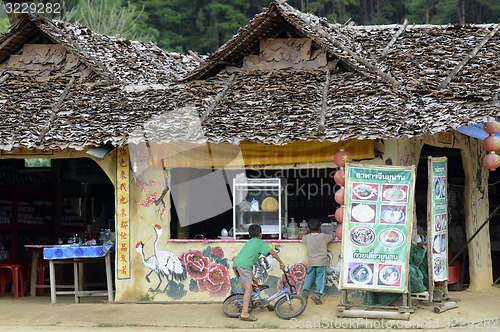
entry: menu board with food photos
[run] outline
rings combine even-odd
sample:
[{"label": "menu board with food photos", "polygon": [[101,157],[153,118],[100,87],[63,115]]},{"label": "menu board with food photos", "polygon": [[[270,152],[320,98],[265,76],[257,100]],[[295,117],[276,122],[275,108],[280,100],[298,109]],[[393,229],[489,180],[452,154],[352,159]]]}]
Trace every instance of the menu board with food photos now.
[{"label": "menu board with food photos", "polygon": [[368,290],[401,293],[408,291],[408,268],[413,216],[411,212],[413,207],[415,166],[408,167],[360,165],[346,164],[345,206],[342,230],[342,247],[343,257],[341,269],[341,288],[346,289]]},{"label": "menu board with food photos", "polygon": [[430,275],[434,281],[443,281],[448,280],[448,248],[447,226],[448,216],[447,193],[447,159],[443,157],[438,158],[429,156],[428,161],[429,172],[428,203],[429,217],[427,234],[428,232],[428,255],[431,259],[429,261]]}]

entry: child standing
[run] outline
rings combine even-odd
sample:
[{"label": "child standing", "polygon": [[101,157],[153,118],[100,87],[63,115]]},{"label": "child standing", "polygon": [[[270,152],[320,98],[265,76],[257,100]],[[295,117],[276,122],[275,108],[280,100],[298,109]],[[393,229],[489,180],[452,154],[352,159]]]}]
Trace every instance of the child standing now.
[{"label": "child standing", "polygon": [[302,295],[306,300],[308,297],[308,292],[312,285],[315,284],[316,294],[310,298],[318,305],[322,304],[321,297],[323,294],[326,283],[326,267],[328,263],[327,250],[328,243],[332,242],[334,239],[333,235],[321,233],[321,227],[320,222],[316,219],[311,219],[308,223],[308,227],[301,241],[307,246],[307,254],[308,268],[306,278],[302,290]]},{"label": "child standing", "polygon": [[271,255],[274,258],[280,263],[280,267],[283,271],[286,267],[278,255],[266,242],[262,240],[262,231],[260,225],[252,224],[249,228],[249,235],[250,239],[242,248],[234,260],[233,267],[236,276],[240,278],[244,290],[243,307],[240,316],[240,320],[251,321],[255,321],[258,319],[249,313],[249,306],[252,289],[252,282],[254,278],[252,271],[253,266],[259,258],[261,254],[265,256]]}]

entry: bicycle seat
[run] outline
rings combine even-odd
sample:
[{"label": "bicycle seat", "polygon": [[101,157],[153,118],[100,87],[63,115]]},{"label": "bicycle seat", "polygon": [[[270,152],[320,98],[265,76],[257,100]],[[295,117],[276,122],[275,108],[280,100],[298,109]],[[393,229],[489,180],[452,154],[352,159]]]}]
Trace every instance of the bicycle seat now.
[{"label": "bicycle seat", "polygon": [[267,289],[270,287],[267,285],[253,285],[253,288],[256,289],[262,290]]}]

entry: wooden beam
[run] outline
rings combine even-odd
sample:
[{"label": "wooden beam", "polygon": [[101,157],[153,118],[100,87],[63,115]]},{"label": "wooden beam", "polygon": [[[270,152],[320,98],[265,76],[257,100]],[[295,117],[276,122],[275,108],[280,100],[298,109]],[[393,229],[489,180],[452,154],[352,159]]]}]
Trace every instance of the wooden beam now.
[{"label": "wooden beam", "polygon": [[328,69],[326,72],[326,76],[325,83],[323,87],[322,102],[322,106],[320,112],[320,118],[319,123],[318,130],[320,133],[324,132],[325,128],[325,119],[327,107],[328,93],[329,84],[330,76],[330,72]]},{"label": "wooden beam", "polygon": [[40,145],[45,135],[50,128],[50,127],[52,123],[56,117],[58,111],[73,84],[75,80],[75,76],[72,76],[61,95],[60,95],[59,99],[56,104],[52,109],[52,111],[48,121],[47,122],[44,127],[42,127],[40,134],[36,142],[37,145]]},{"label": "wooden beam", "polygon": [[[358,55],[349,48],[344,45],[337,40],[332,37],[332,36],[322,29],[316,29],[316,32],[320,34],[324,38],[356,60],[360,64],[366,67],[368,71],[380,77],[384,80],[388,82],[397,87],[403,84],[400,82],[390,74],[386,73],[379,69],[373,64]],[[356,70],[363,72],[363,70],[357,65],[349,62],[349,65],[357,67]],[[342,35],[342,32],[334,28],[338,34]],[[320,41],[319,44],[323,44]]]},{"label": "wooden beam", "polygon": [[0,84],[5,82],[10,76],[10,75],[11,74],[7,73],[1,77],[0,80]]},{"label": "wooden beam", "polygon": [[389,50],[390,50],[397,40],[402,34],[405,31],[408,24],[408,23],[407,19],[405,19],[402,26],[400,28],[396,34],[395,34],[382,53],[382,57],[385,57],[387,54]]},{"label": "wooden beam", "polygon": [[203,122],[213,111],[220,103],[225,96],[235,79],[237,73],[233,73],[230,77],[228,81],[222,90],[216,97],[214,101],[209,107],[206,112],[205,111],[201,117],[200,122],[200,123],[204,123]]},{"label": "wooden beam", "polygon": [[500,24],[496,24],[493,30],[483,38],[483,40],[468,54],[466,56],[450,73],[439,85],[438,90],[446,88],[451,81],[458,73],[470,60],[474,58],[482,47],[500,30]]},{"label": "wooden beam", "polygon": [[189,54],[197,61],[201,64],[202,64],[206,61],[203,58],[196,53],[191,50],[188,50],[188,54]]}]

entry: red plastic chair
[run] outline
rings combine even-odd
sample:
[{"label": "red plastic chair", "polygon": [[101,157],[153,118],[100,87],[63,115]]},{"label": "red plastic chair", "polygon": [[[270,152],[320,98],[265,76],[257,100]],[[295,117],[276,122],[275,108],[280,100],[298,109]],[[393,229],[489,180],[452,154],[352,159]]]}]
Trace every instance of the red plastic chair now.
[{"label": "red plastic chair", "polygon": [[19,291],[20,289],[21,296],[24,297],[24,286],[23,288],[24,283],[22,269],[22,264],[0,264],[0,296],[4,297],[5,295],[6,284],[8,283],[7,275],[8,275],[6,270],[10,270],[12,278],[11,279],[12,287],[12,291],[15,298],[19,298]]}]

